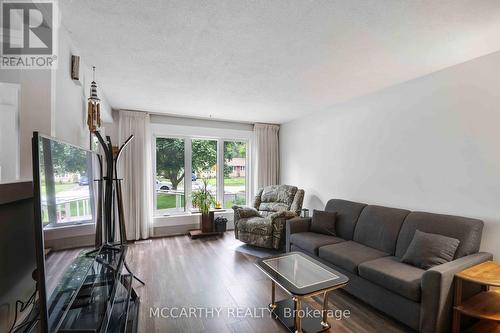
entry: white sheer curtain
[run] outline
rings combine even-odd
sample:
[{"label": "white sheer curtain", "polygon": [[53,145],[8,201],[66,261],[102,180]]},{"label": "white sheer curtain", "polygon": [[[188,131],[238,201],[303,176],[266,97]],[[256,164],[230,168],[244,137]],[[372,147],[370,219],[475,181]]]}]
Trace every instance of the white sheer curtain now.
[{"label": "white sheer curtain", "polygon": [[255,147],[254,151],[255,171],[255,181],[256,189],[258,189],[268,185],[274,185],[279,183],[279,125],[261,124],[254,124]]},{"label": "white sheer curtain", "polygon": [[134,139],[122,154],[120,165],[121,174],[123,178],[122,184],[123,199],[127,238],[131,240],[146,239],[153,235],[152,214],[153,216],[153,202],[152,193],[153,189],[151,141],[150,118],[149,114],[142,112],[120,111],[119,126],[119,141],[121,145],[130,135],[134,134]]}]

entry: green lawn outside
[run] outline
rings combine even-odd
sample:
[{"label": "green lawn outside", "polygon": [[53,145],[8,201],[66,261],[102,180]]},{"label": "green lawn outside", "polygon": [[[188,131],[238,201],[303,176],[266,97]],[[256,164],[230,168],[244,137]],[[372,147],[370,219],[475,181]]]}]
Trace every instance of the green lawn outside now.
[{"label": "green lawn outside", "polygon": [[234,200],[229,200],[225,201],[224,206],[224,208],[228,209],[232,208],[233,205],[245,205],[245,198],[238,198]]},{"label": "green lawn outside", "polygon": [[[157,209],[163,209],[176,208],[176,195],[172,194],[162,193],[157,193]],[[185,203],[185,199],[183,194],[181,197],[181,206],[184,207]]]},{"label": "green lawn outside", "polygon": [[[157,201],[156,208],[157,210],[168,209],[176,208],[176,195],[168,193],[161,193],[157,192]],[[225,187],[240,186],[245,186],[246,177],[239,177],[237,178],[225,178],[224,183]],[[241,205],[245,204],[245,198],[238,198],[231,200],[226,200],[224,203],[224,208],[231,208],[234,204]],[[211,186],[217,186],[215,177],[210,179],[208,179],[208,184]],[[184,194],[181,197],[181,206],[184,207],[185,201]],[[162,178],[157,178],[161,182],[167,182],[170,180]]]},{"label": "green lawn outside", "polygon": [[[223,183],[227,186],[244,186],[245,184],[245,177],[239,177],[235,178],[225,178]],[[208,184],[212,186],[216,186],[216,178],[212,178],[208,179]],[[158,177],[158,181],[163,182],[170,182],[170,180],[162,177]],[[201,181],[201,178],[197,180]]]},{"label": "green lawn outside", "polygon": [[[236,178],[225,178],[224,181],[224,185],[227,186],[244,186],[245,184],[245,177],[240,177]],[[214,178],[212,178],[208,180],[208,184],[214,186],[216,185],[216,179]]]}]

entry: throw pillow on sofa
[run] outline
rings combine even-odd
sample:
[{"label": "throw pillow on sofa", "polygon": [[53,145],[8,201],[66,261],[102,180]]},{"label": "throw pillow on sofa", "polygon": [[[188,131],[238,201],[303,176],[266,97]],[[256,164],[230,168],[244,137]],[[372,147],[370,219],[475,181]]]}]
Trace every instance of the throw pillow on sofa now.
[{"label": "throw pillow on sofa", "polygon": [[313,232],[318,233],[334,236],[336,236],[335,228],[336,214],[335,212],[331,212],[316,210],[314,210],[313,213],[310,230]]},{"label": "throw pillow on sofa", "polygon": [[406,252],[402,257],[401,261],[408,264],[419,267],[426,270],[434,266],[449,262],[453,260],[460,241],[456,239],[437,234],[427,233],[417,230],[416,230],[413,238]]}]

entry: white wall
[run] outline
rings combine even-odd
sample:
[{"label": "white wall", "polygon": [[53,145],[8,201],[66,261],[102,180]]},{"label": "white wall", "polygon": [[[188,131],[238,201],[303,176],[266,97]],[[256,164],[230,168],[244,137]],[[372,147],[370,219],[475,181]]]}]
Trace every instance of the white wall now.
[{"label": "white wall", "polygon": [[281,150],[282,183],[294,184],[304,188],[306,192],[305,207],[322,209],[329,198],[341,198],[375,204],[441,213],[445,213],[479,218],[485,221],[482,248],[495,254],[496,259],[500,258],[500,52],[498,52],[354,100],[285,124],[280,130]]},{"label": "white wall", "polygon": [[[79,55],[78,49],[70,39],[67,32],[63,29],[59,30],[59,52],[58,57],[59,61],[57,70],[55,72],[55,103],[54,128],[54,133],[56,137],[65,141],[87,148],[89,147],[89,133],[86,122],[87,112],[87,99],[89,95],[92,78],[92,73],[91,66],[86,64],[85,59],[80,58],[80,81],[71,80],[71,55]],[[101,101],[101,120],[108,122],[112,122],[111,111],[102,90],[96,77],[98,85],[98,94]],[[99,73],[97,69],[97,76]]]},{"label": "white wall", "polygon": [[88,148],[89,146],[89,132],[86,126],[86,104],[83,81],[83,75],[80,76],[80,81],[75,81],[71,79],[71,54],[78,55],[67,36],[62,30],[59,34],[59,49],[58,60],[59,58],[58,68],[55,72],[55,89],[56,87],[55,102],[54,130],[57,137],[66,141]]},{"label": "white wall", "polygon": [[[71,54],[79,54],[77,49],[69,37],[67,31],[61,28],[58,35],[58,68],[54,70],[27,69],[23,70],[0,69],[0,82],[20,84],[20,104],[19,108],[20,138],[20,179],[32,179],[32,171],[31,140],[33,131],[38,131],[43,134],[50,135],[70,143],[88,148],[89,142],[86,121],[87,98],[89,94],[92,75],[90,67],[85,64],[85,59],[81,59],[80,68],[80,81],[73,81],[70,76],[71,68]],[[98,93],[102,101],[101,106],[101,119],[106,122],[112,122],[111,109],[101,88]]]},{"label": "white wall", "polygon": [[52,101],[52,74],[50,70],[10,70],[0,69],[0,82],[6,82],[18,84],[20,88],[19,107],[19,137],[20,179],[32,179],[31,148],[31,140],[33,131],[38,131],[51,135]]}]

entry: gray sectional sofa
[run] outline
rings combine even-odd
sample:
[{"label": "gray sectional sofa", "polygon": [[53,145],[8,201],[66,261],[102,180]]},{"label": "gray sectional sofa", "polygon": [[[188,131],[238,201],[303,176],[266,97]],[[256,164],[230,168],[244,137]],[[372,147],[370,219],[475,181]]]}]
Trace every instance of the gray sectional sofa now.
[{"label": "gray sectional sofa", "polygon": [[[310,231],[311,218],[295,218],[287,221],[286,230],[286,250],[304,252],[324,262],[350,278],[346,291],[419,332],[445,332],[449,330],[451,322],[453,286],[454,274],[464,269],[485,261],[492,260],[492,254],[479,251],[483,226],[483,221],[469,218],[420,212],[411,212],[407,210],[371,205],[337,199],[332,199],[326,204],[325,211],[336,212],[335,236]],[[401,262],[402,257],[410,244],[417,229],[424,232],[438,234],[454,238],[460,241],[453,261],[424,270]]]}]

